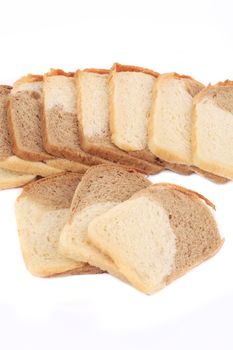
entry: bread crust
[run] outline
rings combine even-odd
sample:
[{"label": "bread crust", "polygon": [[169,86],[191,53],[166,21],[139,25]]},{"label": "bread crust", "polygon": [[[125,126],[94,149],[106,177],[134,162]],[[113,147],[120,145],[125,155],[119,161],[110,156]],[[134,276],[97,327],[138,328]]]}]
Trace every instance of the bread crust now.
[{"label": "bread crust", "polygon": [[30,161],[24,160],[16,156],[12,155],[12,156],[8,157],[0,162],[0,168],[1,168],[14,171],[19,172],[26,174],[37,175],[44,177],[46,177],[53,174],[57,174],[61,172],[62,172],[62,170],[52,167],[48,166],[47,164],[42,162]]},{"label": "bread crust", "polygon": [[[35,175],[31,175],[21,174],[19,173],[17,177],[17,173],[15,178],[8,178],[6,173],[5,178],[0,180],[0,190],[8,189],[13,188],[21,187],[35,180],[36,178],[36,176]],[[0,174],[2,171],[2,169],[0,169]]]},{"label": "bread crust", "polygon": [[82,72],[88,72],[100,74],[109,74],[110,71],[105,69],[86,69],[83,71],[77,70],[75,76],[77,91],[77,97],[78,103],[77,103],[79,123],[79,128],[80,142],[81,146],[85,151],[91,153],[89,154],[97,155],[111,162],[119,164],[123,166],[129,166],[134,168],[138,171],[149,175],[156,174],[162,170],[164,166],[150,164],[150,163],[136,158],[131,156],[124,151],[119,149],[113,144],[111,142],[110,137],[105,145],[104,140],[93,140],[87,137],[85,137],[82,125],[84,124],[82,119],[83,115],[81,99],[81,90],[80,83]]},{"label": "bread crust", "polygon": [[200,158],[197,154],[197,129],[196,125],[197,119],[197,112],[196,108],[198,103],[210,92],[221,87],[233,87],[233,81],[229,80],[225,80],[224,82],[219,82],[213,85],[209,84],[206,88],[202,89],[193,99],[192,118],[192,150],[193,160],[194,166],[200,168],[201,172],[206,172],[206,174],[213,174],[216,178],[221,184],[221,179],[226,179],[225,183],[233,179],[233,167],[230,169],[222,165],[211,162],[206,161]]},{"label": "bread crust", "polygon": [[62,170],[60,171],[76,172],[81,173],[85,173],[89,168],[90,167],[84,164],[72,161],[62,158],[53,158],[55,159],[48,160],[47,159],[46,164],[52,167],[57,168]]}]

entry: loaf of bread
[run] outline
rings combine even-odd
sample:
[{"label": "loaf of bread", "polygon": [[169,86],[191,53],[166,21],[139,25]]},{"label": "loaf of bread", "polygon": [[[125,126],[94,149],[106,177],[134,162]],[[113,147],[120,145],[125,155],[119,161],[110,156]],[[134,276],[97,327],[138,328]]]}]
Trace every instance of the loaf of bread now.
[{"label": "loaf of bread", "polygon": [[225,177],[229,179],[233,179],[233,140],[232,136],[233,130],[233,81],[226,81],[215,85],[211,85],[204,89],[194,98],[193,115],[193,147],[192,151],[193,157],[193,164],[202,169],[217,175]]},{"label": "loaf of bread", "polygon": [[60,237],[60,244],[61,252],[66,256],[78,261],[88,262],[91,265],[96,266],[105,271],[106,270],[119,277],[119,272],[112,260],[88,243],[86,237],[88,225],[94,218],[102,214],[117,204],[126,200],[138,191],[149,186],[152,183],[142,175],[132,170],[113,165],[100,165],[92,167],[86,172],[78,186],[74,195],[71,207],[70,216],[64,228]]},{"label": "loaf of bread", "polygon": [[87,69],[85,71],[76,71],[77,100],[78,116],[79,120],[80,142],[82,148],[87,152],[94,155],[97,155],[112,162],[131,167],[147,174],[155,174],[159,172],[164,168],[161,165],[149,163],[149,162],[131,156],[126,152],[115,146],[111,141],[109,126],[109,70]]},{"label": "loaf of bread", "polygon": [[128,200],[114,207],[89,223],[87,236],[90,242],[112,259],[119,270],[132,285],[145,293],[150,294],[162,288],[172,281],[213,255],[221,248],[223,241],[220,236],[211,208],[215,206],[199,194],[175,185],[167,184],[155,184],[135,194]]},{"label": "loaf of bread", "polygon": [[28,185],[24,189],[22,193],[18,198],[16,202],[16,217],[20,241],[21,246],[25,263],[29,271],[34,275],[42,277],[46,277],[61,274],[70,274],[93,273],[101,272],[97,268],[89,266],[87,263],[77,262],[61,255],[58,248],[58,244],[61,232],[68,218],[71,201],[76,188],[81,179],[82,175],[75,173],[66,173],[68,174],[55,175]]}]

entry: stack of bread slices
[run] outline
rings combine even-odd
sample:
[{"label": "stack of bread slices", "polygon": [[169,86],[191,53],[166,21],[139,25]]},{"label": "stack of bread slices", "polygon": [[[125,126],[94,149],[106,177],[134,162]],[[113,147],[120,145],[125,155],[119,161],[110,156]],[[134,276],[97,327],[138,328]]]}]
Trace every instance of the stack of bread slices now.
[{"label": "stack of bread slices", "polygon": [[91,167],[85,174],[70,172],[50,176],[39,180],[25,186],[22,193],[16,201],[16,216],[21,247],[26,265],[30,272],[36,276],[45,277],[59,275],[107,272],[147,294],[154,293],[202,262],[217,253],[223,242],[220,236],[213,212],[214,206],[209,200],[197,193],[179,186],[166,183],[153,184],[143,175],[134,170],[116,165],[103,164]]},{"label": "stack of bread slices", "polygon": [[66,73],[61,70],[52,70],[43,76],[31,74],[20,79],[12,87],[0,85],[0,188],[8,188],[20,186],[38,177],[44,177],[64,172],[73,172],[84,173],[93,165],[114,163],[123,167],[130,167],[141,173],[152,175],[167,169],[186,175],[196,172],[218,183],[223,183],[233,179],[233,149],[232,145],[233,121],[233,83],[230,81],[207,87],[188,76],[174,74],[161,74],[139,67],[114,64],[112,69],[92,69],[78,70],[74,73]]}]

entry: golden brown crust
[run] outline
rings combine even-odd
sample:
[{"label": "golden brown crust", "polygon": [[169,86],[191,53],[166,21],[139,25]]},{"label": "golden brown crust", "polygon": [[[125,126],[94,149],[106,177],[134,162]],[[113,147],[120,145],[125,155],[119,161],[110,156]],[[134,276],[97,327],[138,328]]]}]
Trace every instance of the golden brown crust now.
[{"label": "golden brown crust", "polygon": [[43,80],[43,75],[28,74],[28,75],[22,77],[16,81],[15,82],[13,85],[13,87],[17,86],[23,83],[29,83],[38,82],[42,82]]},{"label": "golden brown crust", "polygon": [[110,72],[110,70],[109,69],[105,69],[91,68],[87,68],[83,70],[83,72],[87,72],[101,74],[109,74]]},{"label": "golden brown crust", "polygon": [[227,178],[217,175],[214,174],[199,168],[195,166],[192,166],[193,171],[198,174],[205,177],[211,181],[218,184],[224,184],[229,182],[230,180]]},{"label": "golden brown crust", "polygon": [[112,71],[119,72],[138,72],[147,74],[151,75],[156,78],[159,76],[159,73],[156,72],[152,70],[145,68],[137,66],[129,65],[123,65],[118,63],[114,63],[113,68],[112,66]]},{"label": "golden brown crust", "polygon": [[49,72],[48,72],[43,76],[60,76],[58,75],[69,77],[74,77],[74,72],[66,72],[61,69],[55,69],[51,68]]},{"label": "golden brown crust", "polygon": [[209,200],[205,197],[199,193],[195,191],[188,189],[178,185],[164,182],[161,183],[153,184],[153,187],[166,187],[177,190],[178,191],[191,196],[196,199],[197,198],[202,200],[209,206],[215,210],[216,209],[214,204]]},{"label": "golden brown crust", "polygon": [[[14,178],[8,178],[6,173],[4,180],[0,180],[0,190],[15,188],[21,187],[29,183],[30,183],[36,179],[36,175],[32,175],[26,174],[22,175],[20,172],[17,177],[13,179]],[[1,173],[1,168],[0,171]]]}]

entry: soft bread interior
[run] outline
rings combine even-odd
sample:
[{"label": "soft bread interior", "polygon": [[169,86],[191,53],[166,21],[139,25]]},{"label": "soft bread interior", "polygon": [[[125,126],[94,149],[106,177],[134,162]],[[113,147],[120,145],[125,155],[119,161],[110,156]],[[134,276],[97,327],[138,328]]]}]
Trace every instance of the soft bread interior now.
[{"label": "soft bread interior", "polygon": [[233,140],[232,136],[233,132],[233,113],[225,109],[220,108],[214,101],[207,96],[198,103],[195,108],[196,117],[195,122],[195,136],[195,147],[193,157],[193,161],[195,165],[199,166],[205,170],[213,172],[218,175],[227,177],[233,179]]},{"label": "soft bread interior", "polygon": [[154,106],[151,112],[150,119],[149,147],[154,154],[167,161],[190,165],[192,160],[191,140],[192,128],[192,122],[191,118],[192,108],[192,97],[187,90],[187,88],[184,80],[172,78],[163,78],[159,78],[156,85],[156,98],[154,102]]},{"label": "soft bread interior", "polygon": [[108,93],[108,74],[101,74],[90,72],[80,72],[79,79],[79,85],[81,97],[82,120],[81,121],[82,125],[82,129],[85,136],[94,140],[100,138],[104,138],[108,137],[109,131],[109,123],[108,118],[109,114]]},{"label": "soft bread interior", "polygon": [[119,270],[136,288],[149,294],[161,288],[213,255],[221,248],[223,242],[220,237],[214,216],[207,204],[212,204],[198,194],[174,185],[162,184],[160,185],[153,185],[137,193],[127,201],[122,203],[111,209],[106,213],[93,220],[88,226],[88,237],[91,242],[112,258]]},{"label": "soft bread interior", "polygon": [[147,146],[148,114],[152,100],[152,90],[155,79],[156,78],[151,75],[140,72],[118,72],[113,75],[111,84],[113,93],[112,98],[112,114],[110,122],[112,137],[112,142],[120,148],[126,151],[144,150]]},{"label": "soft bread interior", "polygon": [[133,200],[129,200],[113,208],[109,211],[91,222],[88,228],[88,237],[92,243],[104,252],[111,256],[122,274],[137,288],[148,293],[161,288],[165,282],[165,277],[171,273],[174,262],[176,252],[175,235],[170,225],[168,216],[166,212],[160,204],[145,197],[141,197]]},{"label": "soft bread interior", "polygon": [[22,198],[16,207],[16,215],[18,219],[18,224],[20,228],[19,232],[21,245],[28,248],[27,249],[23,249],[25,262],[27,262],[27,266],[31,273],[35,275],[42,276],[52,275],[57,273],[58,269],[61,271],[68,271],[77,266],[71,259],[65,258],[58,252],[58,242],[60,233],[66,222],[69,212],[69,208],[62,208],[54,210],[53,208],[49,209],[44,205],[35,202],[27,198]]},{"label": "soft bread interior", "polygon": [[87,242],[87,231],[89,223],[95,218],[104,213],[110,209],[118,203],[111,202],[106,202],[104,203],[97,203],[83,209],[76,215],[71,219],[66,224],[61,234],[60,239],[60,249],[63,254],[77,261],[88,262],[90,265],[97,266],[103,271],[107,271],[114,275],[119,275],[119,272],[112,260],[100,252],[96,247],[92,245]]}]

